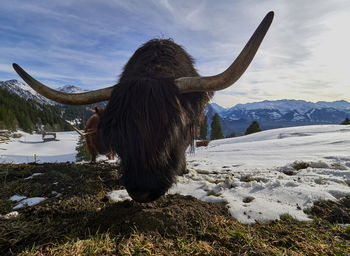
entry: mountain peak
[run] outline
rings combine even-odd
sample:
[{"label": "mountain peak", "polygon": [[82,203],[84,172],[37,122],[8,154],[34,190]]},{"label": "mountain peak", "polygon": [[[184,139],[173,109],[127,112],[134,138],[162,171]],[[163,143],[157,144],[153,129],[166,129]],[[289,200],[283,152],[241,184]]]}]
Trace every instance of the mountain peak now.
[{"label": "mountain peak", "polygon": [[62,92],[69,93],[78,93],[87,92],[88,90],[72,85],[67,85],[57,88],[57,90]]},{"label": "mountain peak", "polygon": [[16,94],[21,97],[25,99],[31,99],[36,101],[41,104],[48,104],[52,105],[56,103],[46,98],[35,91],[29,86],[23,82],[13,79],[11,80],[4,81],[0,81],[0,87],[1,87],[11,92]]},{"label": "mountain peak", "polygon": [[215,103],[210,103],[210,105],[212,108],[214,112],[218,113],[218,114],[223,112],[227,110],[227,108],[225,108]]}]

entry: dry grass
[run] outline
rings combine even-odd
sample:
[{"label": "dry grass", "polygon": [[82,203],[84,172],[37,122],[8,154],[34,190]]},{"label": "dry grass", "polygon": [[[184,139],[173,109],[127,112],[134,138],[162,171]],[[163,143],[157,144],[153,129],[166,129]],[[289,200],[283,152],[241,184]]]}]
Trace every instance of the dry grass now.
[{"label": "dry grass", "polygon": [[[48,199],[39,205],[21,210],[20,217],[8,220],[0,220],[0,255],[143,255],[345,255],[350,255],[350,227],[343,227],[329,222],[321,217],[315,217],[313,222],[300,222],[295,220],[288,214],[281,216],[281,220],[268,223],[257,223],[253,225],[243,225],[224,215],[213,216],[210,221],[197,217],[187,220],[192,223],[191,227],[180,235],[165,234],[144,229],[132,223],[127,224],[135,231],[130,232],[118,227],[108,230],[102,230],[90,229],[91,220],[95,220],[101,210],[108,208],[113,208],[113,203],[105,199],[106,192],[111,190],[116,181],[109,171],[111,166],[87,166],[63,165],[11,165],[5,166],[0,170],[8,174],[0,176],[0,210],[2,214],[9,212],[15,204],[8,200],[11,195],[18,194],[29,196],[44,196]],[[36,172],[46,172],[32,181],[22,179]],[[162,210],[155,208],[146,208],[145,214],[152,215]],[[123,209],[133,211],[139,206],[131,204]],[[53,189],[62,194],[58,197],[50,194]],[[174,203],[171,198],[164,202],[170,204]],[[170,217],[176,212],[168,212]],[[59,181],[60,186],[52,184]],[[177,200],[181,200],[181,196],[177,196]],[[195,199],[189,203],[197,203]],[[145,218],[146,222],[153,218]],[[168,210],[173,208],[163,208]]]},{"label": "dry grass", "polygon": [[284,221],[274,222],[267,224],[257,224],[250,226],[240,224],[232,220],[228,220],[218,216],[211,224],[205,227],[201,227],[197,230],[182,237],[174,238],[169,238],[158,235],[154,235],[144,234],[136,231],[128,237],[115,236],[108,233],[94,235],[82,240],[78,239],[70,240],[64,243],[51,244],[41,247],[28,249],[23,251],[19,255],[39,256],[44,255],[165,255],[345,255],[349,255],[350,251],[349,245],[349,241],[341,237],[350,235],[346,229],[341,227],[318,222],[308,223],[303,223],[290,219]]}]

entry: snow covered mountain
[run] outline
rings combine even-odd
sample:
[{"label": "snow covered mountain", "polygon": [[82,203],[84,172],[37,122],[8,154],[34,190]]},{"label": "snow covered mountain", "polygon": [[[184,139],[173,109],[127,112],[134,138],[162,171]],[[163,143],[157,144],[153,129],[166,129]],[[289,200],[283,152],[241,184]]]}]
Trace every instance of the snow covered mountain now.
[{"label": "snow covered mountain", "polygon": [[72,85],[65,85],[65,86],[57,88],[57,90],[65,93],[81,93],[86,92],[89,90],[83,89],[82,88]]},{"label": "snow covered mountain", "polygon": [[314,103],[301,100],[277,100],[275,101],[264,101],[260,102],[243,104],[239,104],[227,110],[225,114],[229,114],[231,110],[238,110],[236,109],[245,110],[254,110],[258,109],[275,110],[279,110],[280,114],[285,114],[292,111],[295,111],[302,115],[311,110],[314,109],[333,108],[337,110],[350,110],[350,103],[343,100],[342,101],[326,102],[323,101]]},{"label": "snow covered mountain", "polygon": [[213,112],[220,114],[218,115],[222,114],[221,115],[227,111],[228,109],[221,106],[215,103],[210,103],[210,104],[212,111],[215,111]]},{"label": "snow covered mountain", "polygon": [[[27,84],[17,80],[13,79],[13,80],[4,81],[0,81],[0,87],[4,88],[11,92],[12,92],[25,99],[31,99],[36,101],[40,104],[47,104],[54,105],[58,103],[52,101],[41,95],[35,91],[29,86]],[[87,90],[71,85],[65,85],[65,86],[57,88],[57,90],[62,92],[69,93],[76,93],[87,92]]]},{"label": "snow covered mountain", "polygon": [[20,81],[14,79],[12,80],[4,81],[0,81],[0,87],[1,87],[11,92],[16,94],[22,98],[27,99],[31,99],[36,101],[41,104],[48,104],[52,105],[57,104],[52,101],[39,94],[26,84]]},{"label": "snow covered mountain", "polygon": [[314,103],[301,100],[278,100],[276,101],[266,101],[243,104],[239,104],[231,108],[223,108],[214,103],[208,105],[207,112],[206,112],[211,123],[211,118],[216,112],[221,116],[223,132],[226,135],[234,132],[238,135],[243,134],[245,130],[254,119],[258,121],[262,129],[267,129],[305,125],[322,124],[338,124],[344,120],[345,118],[350,116],[350,103],[343,100],[342,101],[326,102],[322,101]]}]

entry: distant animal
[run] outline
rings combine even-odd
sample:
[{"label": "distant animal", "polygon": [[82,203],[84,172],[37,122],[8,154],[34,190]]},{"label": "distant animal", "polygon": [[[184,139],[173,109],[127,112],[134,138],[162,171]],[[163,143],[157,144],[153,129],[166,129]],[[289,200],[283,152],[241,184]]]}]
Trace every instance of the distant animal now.
[{"label": "distant animal", "polygon": [[96,163],[96,158],[99,154],[107,156],[109,160],[114,160],[115,154],[113,151],[107,150],[103,143],[99,134],[97,131],[99,122],[101,117],[103,114],[105,110],[105,108],[100,108],[96,106],[95,105],[94,110],[89,109],[95,113],[88,119],[85,129],[85,132],[83,133],[75,127],[73,126],[74,129],[81,135],[85,137],[86,141],[86,148],[88,152],[91,156],[91,163]]},{"label": "distant animal", "polygon": [[196,147],[205,147],[209,145],[209,140],[199,140],[201,141],[196,141]]},{"label": "distant animal", "polygon": [[210,76],[199,76],[193,65],[193,60],[183,48],[169,39],[153,39],[143,45],[134,53],[125,66],[118,83],[113,86],[99,90],[76,94],[69,94],[56,91],[42,84],[33,78],[16,64],[13,64],[14,69],[34,90],[50,99],[64,104],[79,105],[91,104],[100,101],[109,100],[104,113],[99,122],[98,132],[106,149],[116,152],[120,158],[124,184],[129,194],[136,202],[150,202],[165,194],[176,181],[176,176],[186,172],[186,163],[185,152],[189,145],[193,148],[199,125],[203,116],[204,108],[215,91],[227,88],[240,78],[254,57],[273,19],[273,12],[269,12],[265,17],[237,58],[228,69],[218,75]]}]

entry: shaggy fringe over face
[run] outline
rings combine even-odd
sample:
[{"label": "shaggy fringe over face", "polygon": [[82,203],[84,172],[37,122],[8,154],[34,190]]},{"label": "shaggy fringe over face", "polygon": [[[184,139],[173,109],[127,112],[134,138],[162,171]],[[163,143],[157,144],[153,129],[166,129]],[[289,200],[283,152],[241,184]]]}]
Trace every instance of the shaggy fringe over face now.
[{"label": "shaggy fringe over face", "polygon": [[188,113],[183,108],[179,99],[181,96],[172,79],[161,79],[141,78],[143,79],[131,80],[126,83],[120,83],[113,93],[110,101],[100,121],[99,127],[105,146],[118,154],[121,160],[121,164],[124,171],[126,186],[134,187],[133,183],[149,183],[146,185],[152,187],[152,183],[159,183],[153,185],[163,187],[167,190],[175,180],[175,176],[183,171],[185,159],[184,152],[186,148],[194,138],[193,120],[189,118]]}]

